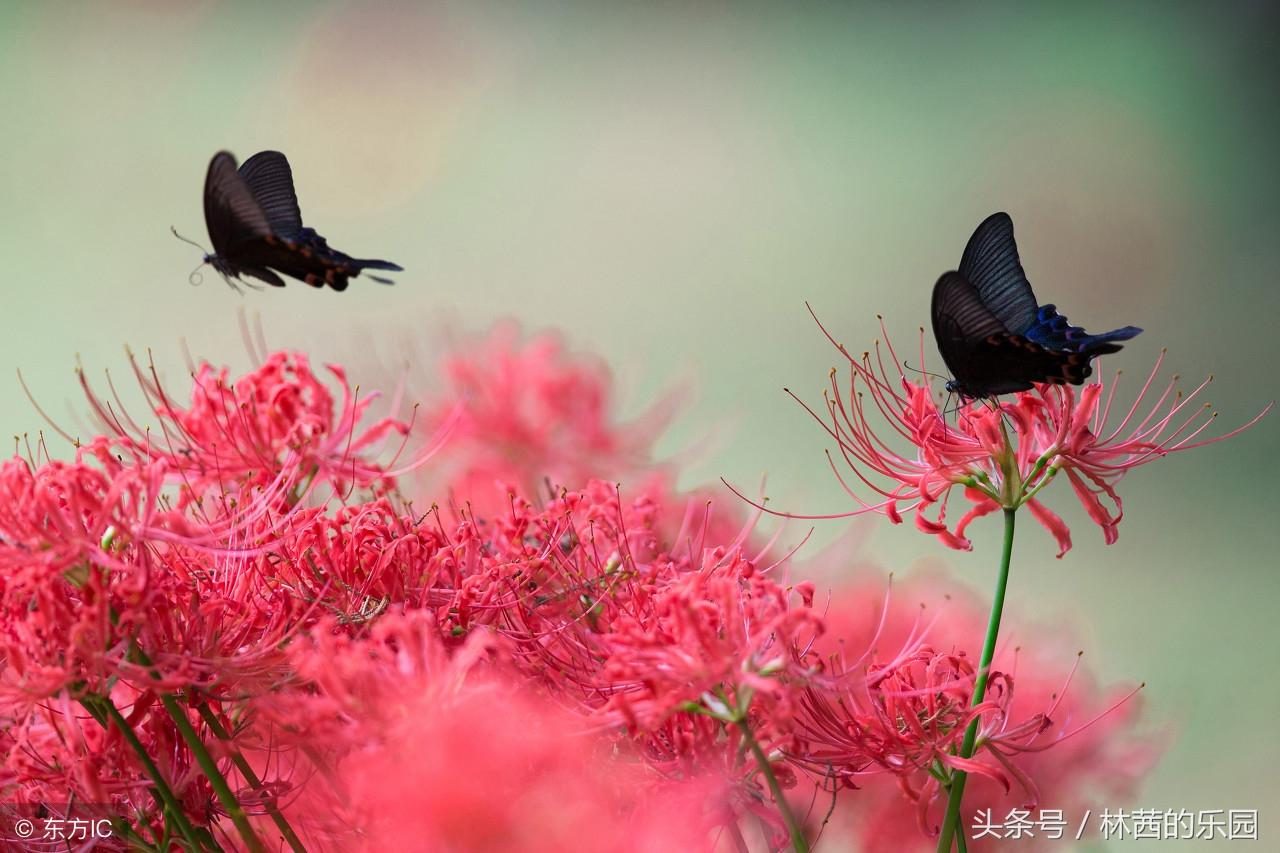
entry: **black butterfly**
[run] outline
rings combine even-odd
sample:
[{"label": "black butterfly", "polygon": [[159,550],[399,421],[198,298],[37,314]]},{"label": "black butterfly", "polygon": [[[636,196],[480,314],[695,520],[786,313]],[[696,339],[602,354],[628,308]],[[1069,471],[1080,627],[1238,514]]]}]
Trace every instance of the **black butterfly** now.
[{"label": "black butterfly", "polygon": [[[229,282],[247,275],[277,286],[285,286],[278,272],[319,288],[326,284],[338,291],[346,290],[349,279],[368,269],[400,271],[404,268],[388,261],[353,258],[332,248],[315,230],[303,226],[289,164],[282,152],[262,150],[238,168],[234,156],[224,151],[215,154],[209,165],[204,190],[204,213],[214,252],[203,257]],[[369,275],[373,280],[390,285],[390,279]]]},{"label": "black butterfly", "polygon": [[1019,260],[1010,216],[1000,211],[979,224],[964,250],[959,270],[946,273],[935,284],[932,300],[932,323],[940,353],[954,377],[945,387],[969,400],[1031,389],[1034,383],[1079,384],[1093,372],[1089,362],[1096,356],[1117,352],[1123,348],[1116,342],[1136,337],[1142,330],[1132,325],[1094,336],[1071,324],[1050,304],[1039,306]]}]

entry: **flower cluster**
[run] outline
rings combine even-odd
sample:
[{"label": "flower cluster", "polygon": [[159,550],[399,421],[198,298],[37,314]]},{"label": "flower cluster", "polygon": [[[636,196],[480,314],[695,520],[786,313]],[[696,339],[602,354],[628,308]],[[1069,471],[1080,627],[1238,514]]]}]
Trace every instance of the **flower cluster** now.
[{"label": "flower cluster", "polygon": [[271,726],[276,741],[259,749],[264,756],[294,751],[293,775],[310,780],[285,810],[291,823],[316,842],[338,849],[351,849],[352,827],[360,827],[360,849],[564,850],[588,832],[593,848],[607,851],[699,849],[718,817],[714,805],[720,790],[702,779],[662,791],[630,765],[610,760],[608,739],[584,731],[577,715],[542,700],[511,666],[502,642],[478,632],[450,652],[431,611],[391,611],[373,625],[367,636],[354,638],[327,619],[290,651],[297,675],[310,683],[312,690],[267,694],[256,700],[254,712]]},{"label": "flower cluster", "polygon": [[[963,647],[981,632],[986,616],[976,595],[943,575],[927,574],[896,584],[887,597],[879,580],[866,579],[842,589],[825,610],[829,634],[867,651],[869,679],[849,682],[839,694],[811,694],[801,719],[812,744],[805,759],[831,783],[859,786],[858,795],[840,800],[831,831],[857,839],[857,848],[871,851],[932,850],[945,794],[940,784],[941,768],[962,768],[974,775],[965,803],[965,826],[981,810],[1003,814],[1014,808],[1056,807],[1077,815],[1133,795],[1137,780],[1156,763],[1162,738],[1156,733],[1135,733],[1141,706],[1134,688],[1099,689],[1064,636],[1037,649],[1017,645],[1030,632],[1015,623],[994,659],[986,697],[976,706],[971,703],[976,666]],[[978,749],[970,760],[956,756],[966,725],[979,719]],[[828,642],[819,649],[835,655],[841,649]],[[971,849],[984,849],[982,842],[969,841]],[[890,658],[877,650],[901,650]],[[886,775],[898,784],[878,784]]]},{"label": "flower cluster", "polygon": [[[1230,438],[1253,425],[1271,409],[1270,404],[1250,422],[1221,436],[1200,438],[1217,416],[1210,405],[1196,402],[1212,377],[1185,394],[1177,389],[1177,375],[1161,388],[1157,384],[1163,353],[1126,411],[1115,405],[1119,377],[1108,387],[1097,381],[1077,390],[1068,385],[1040,385],[1009,400],[978,400],[961,403],[950,419],[927,373],[910,380],[888,338],[857,358],[822,328],[845,361],[847,372],[844,382],[833,367],[821,412],[796,399],[826,430],[851,476],[842,475],[833,458],[831,467],[858,509],[834,517],[877,511],[896,523],[912,512],[917,529],[936,536],[951,548],[967,550],[972,546],[964,534],[972,520],[1001,509],[1026,508],[1056,538],[1061,558],[1073,544],[1066,523],[1040,500],[1039,492],[1063,473],[1092,521],[1102,529],[1107,544],[1115,543],[1124,508],[1116,486],[1129,470],[1164,456]],[[949,494],[957,485],[970,505],[956,522],[947,520]],[[924,364],[923,329],[918,359]],[[893,367],[885,367],[886,352]]]},{"label": "flower cluster", "polygon": [[427,407],[420,429],[428,434],[449,428],[449,452],[428,469],[421,470],[420,485],[444,502],[489,513],[506,505],[511,492],[530,498],[547,495],[549,487],[584,483],[590,479],[633,482],[654,480],[667,474],[651,457],[653,441],[671,417],[675,396],[669,395],[633,420],[622,424],[614,417],[613,390],[608,367],[594,357],[569,352],[557,334],[546,334],[522,341],[517,325],[503,322],[486,335],[446,354],[438,371],[447,393]]},{"label": "flower cluster", "polygon": [[[136,419],[85,385],[100,434],[79,442],[72,461],[53,461],[43,446],[0,465],[0,798],[6,811],[105,809],[115,834],[97,849],[531,849],[562,849],[589,832],[594,850],[804,848],[820,828],[811,791],[834,780],[855,803],[878,786],[927,809],[937,792],[927,780],[940,768],[979,770],[998,783],[1035,790],[1023,760],[1066,734],[1059,701],[1015,708],[1012,687],[1025,677],[1003,663],[989,699],[969,708],[975,669],[959,631],[897,631],[898,617],[883,606],[851,619],[805,579],[736,501],[711,509],[706,493],[676,495],[668,468],[649,459],[653,424],[617,425],[610,410],[608,375],[541,338],[526,346],[502,335],[448,364],[452,384],[424,405],[427,441],[412,420],[373,416],[374,395],[359,395],[336,366],[322,380],[301,353],[270,353],[245,377],[204,364],[194,371],[189,402],[180,405],[149,368],[135,370],[151,410]],[[967,762],[952,754],[957,732],[980,719],[984,752]],[[1129,737],[1114,724],[1104,740]]]}]

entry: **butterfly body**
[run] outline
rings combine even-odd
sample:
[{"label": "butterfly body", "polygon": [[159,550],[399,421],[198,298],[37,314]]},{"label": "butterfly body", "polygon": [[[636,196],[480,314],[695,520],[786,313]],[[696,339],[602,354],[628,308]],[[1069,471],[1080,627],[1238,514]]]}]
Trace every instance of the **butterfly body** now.
[{"label": "butterfly body", "polygon": [[982,222],[966,246],[959,270],[945,273],[935,285],[932,302],[933,329],[940,351],[953,376],[946,389],[970,400],[1032,389],[1036,383],[1080,384],[1092,373],[1091,360],[1098,356],[1120,351],[1120,342],[1136,336],[1142,330],[1131,325],[1100,334],[1091,334],[1072,324],[1052,304],[1038,305],[1018,257],[1011,220],[1006,213],[997,213]]},{"label": "butterfly body", "polygon": [[[261,151],[237,167],[234,157],[226,151],[217,153],[209,164],[204,191],[204,213],[214,251],[203,259],[228,280],[252,277],[274,286],[284,286],[283,274],[318,287],[326,285],[340,291],[346,288],[350,279],[369,269],[400,271],[403,267],[387,261],[355,258],[330,247],[324,237],[313,229],[303,225],[288,161],[281,152]],[[388,279],[370,275],[376,282],[391,283]]]}]

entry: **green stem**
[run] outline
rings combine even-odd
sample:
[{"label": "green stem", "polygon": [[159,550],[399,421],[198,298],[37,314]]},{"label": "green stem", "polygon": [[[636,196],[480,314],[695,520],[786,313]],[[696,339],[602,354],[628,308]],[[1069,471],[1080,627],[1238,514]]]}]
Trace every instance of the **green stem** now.
[{"label": "green stem", "polygon": [[81,698],[81,702],[96,718],[100,714],[111,721],[137,755],[147,773],[154,782],[152,792],[160,802],[169,820],[173,822],[192,851],[200,851],[206,848],[197,841],[195,829],[190,823],[178,800],[159,769],[154,763],[131,726],[108,697],[93,695]]},{"label": "green stem", "polygon": [[157,832],[157,839],[154,843],[143,836],[130,825],[124,817],[114,817],[111,822],[112,832],[115,837],[123,840],[130,851],[146,851],[146,853],[163,853],[172,849],[173,845],[169,842],[167,830],[163,833]]},{"label": "green stem", "polygon": [[[158,692],[161,702],[196,760],[241,837],[250,853],[265,853],[266,849],[254,831],[241,805],[209,752],[174,695],[166,692]],[[146,667],[153,667],[152,659],[134,642],[130,643],[130,658]],[[159,674],[153,669],[151,675],[158,680]]]},{"label": "green stem", "polygon": [[[971,703],[974,707],[983,701],[987,685],[990,665],[994,654],[1003,608],[1009,573],[1013,543],[1016,511],[1005,507],[1004,512],[1005,525],[1002,557],[983,649]],[[963,771],[954,769],[947,806],[937,847],[937,853],[949,853],[958,830],[962,836],[960,809],[968,774]],[[965,759],[972,758],[980,719],[975,718],[967,728],[961,746],[960,757]]]},{"label": "green stem", "polygon": [[180,704],[171,694],[161,693],[160,698],[175,725],[197,761],[222,805],[231,819],[250,853],[265,853],[265,848],[249,823],[246,814],[211,755],[198,735]]},{"label": "green stem", "polygon": [[754,737],[745,718],[740,717],[736,722],[758,765],[766,780],[789,833],[794,853],[809,853],[810,848],[773,772],[767,758],[759,744]]},{"label": "green stem", "polygon": [[734,845],[734,849],[739,853],[750,853],[749,847],[735,819],[731,819],[726,824],[726,828]]},{"label": "green stem", "polygon": [[[279,811],[274,804],[268,801],[265,806],[269,815],[294,853],[305,853],[305,848],[287,820]],[[228,747],[231,760],[244,777],[255,790],[261,790],[262,784],[251,766],[241,753],[232,745]],[[225,743],[230,744],[231,738],[207,704],[201,703],[198,710],[203,720],[216,737]]]}]

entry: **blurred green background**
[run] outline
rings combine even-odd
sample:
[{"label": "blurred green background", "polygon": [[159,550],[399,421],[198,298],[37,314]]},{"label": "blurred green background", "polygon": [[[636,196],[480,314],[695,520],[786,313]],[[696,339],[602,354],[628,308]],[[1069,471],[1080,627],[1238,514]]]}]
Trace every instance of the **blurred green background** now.
[{"label": "blurred green background", "polygon": [[[845,6],[512,4],[508,5],[130,3],[0,5],[0,248],[7,297],[0,311],[0,398],[11,433],[41,427],[12,372],[16,367],[54,418],[73,424],[80,404],[72,370],[77,353],[90,371],[124,369],[123,345],[154,348],[156,361],[181,386],[183,341],[195,354],[244,368],[237,312],[258,313],[272,345],[303,347],[319,358],[391,365],[438,350],[441,341],[515,315],[531,330],[553,327],[614,365],[630,412],[681,379],[695,383],[694,402],[661,446],[673,452],[712,432],[716,441],[687,469],[686,485],[723,477],[749,487],[767,472],[774,504],[800,512],[833,512],[848,506],[825,466],[823,435],[780,390],[785,385],[816,401],[834,357],[803,308],[805,299],[853,350],[871,345],[879,312],[902,343],[926,320],[931,285],[955,264],[972,227],[994,209],[1013,213],[1025,265],[1039,294],[1091,329],[1134,323],[1147,330],[1108,365],[1144,375],[1163,346],[1172,372],[1218,375],[1211,392],[1223,429],[1243,422],[1275,396],[1280,241],[1276,21],[1271,3]],[[1104,679],[1145,681],[1148,716],[1178,736],[1136,804],[1156,808],[1259,808],[1262,838],[1279,833],[1280,765],[1275,499],[1280,418],[1272,416],[1245,436],[1141,469],[1123,484],[1126,512],[1119,543],[1106,548],[1063,484],[1048,501],[1072,523],[1077,547],[1059,562],[1047,533],[1021,525],[1008,611],[1052,624],[1069,624]],[[300,285],[237,297],[206,268],[203,287],[186,283],[199,253],[168,235],[169,225],[207,243],[199,197],[209,156],[225,147],[243,159],[260,148],[282,148],[292,161],[304,215],[342,250],[404,264],[394,289],[357,279],[346,294]],[[998,521],[974,527],[975,551],[959,555],[911,529],[872,519],[856,523],[863,556],[893,570],[942,561],[985,595],[994,577]],[[834,521],[817,526],[819,543],[846,530]]]}]

